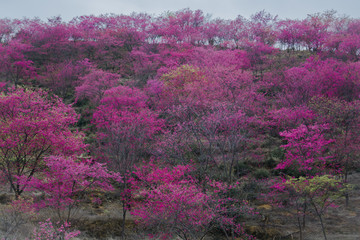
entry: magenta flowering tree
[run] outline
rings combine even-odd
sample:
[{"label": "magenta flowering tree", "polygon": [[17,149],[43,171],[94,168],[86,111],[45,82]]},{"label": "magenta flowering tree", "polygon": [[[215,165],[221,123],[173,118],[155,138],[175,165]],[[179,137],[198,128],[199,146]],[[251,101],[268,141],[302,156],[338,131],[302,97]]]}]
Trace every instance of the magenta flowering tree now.
[{"label": "magenta flowering tree", "polygon": [[274,30],[275,27],[277,22],[277,16],[273,16],[269,13],[268,13],[263,10],[263,11],[256,12],[255,14],[251,15],[250,20],[247,25],[248,26],[249,36],[249,40],[252,41],[260,42],[270,46],[273,45],[276,39],[276,34]]},{"label": "magenta flowering tree", "polygon": [[329,32],[330,23],[329,19],[324,15],[326,14],[313,14],[308,16],[306,19],[302,21],[300,28],[301,29],[303,34],[302,34],[301,38],[303,46],[307,48],[310,51],[316,52],[322,50],[323,45],[326,40],[326,39],[330,33]]},{"label": "magenta flowering tree", "polygon": [[163,75],[162,73],[158,79],[150,80],[147,85],[146,92],[149,97],[149,105],[158,110],[172,114],[173,108],[178,108],[179,113],[176,115],[181,115],[181,109],[196,109],[197,112],[205,109],[210,106],[209,101],[217,91],[211,91],[213,88],[202,70],[198,67],[186,64],[178,67],[177,66],[173,69],[167,69]]},{"label": "magenta flowering tree", "polygon": [[71,38],[70,27],[69,29],[68,24],[63,21],[60,16],[50,18],[45,22],[39,19],[25,19],[18,22],[15,39],[27,43],[32,46],[32,50],[27,55],[34,60],[35,65],[39,67],[49,63],[59,63],[65,61],[73,60],[74,56],[78,52],[77,50],[69,39]]},{"label": "magenta flowering tree", "polygon": [[254,214],[253,209],[248,206],[247,202],[232,198],[228,193],[235,188],[238,184],[229,185],[219,182],[208,180],[208,191],[202,191],[197,182],[190,174],[195,169],[190,165],[179,165],[172,167],[165,167],[161,168],[152,162],[136,168],[131,180],[135,197],[131,213],[139,218],[138,222],[146,228],[151,229],[154,234],[165,239],[170,239],[177,236],[183,239],[203,239],[212,229],[217,228],[222,230],[227,239],[232,239],[238,235],[247,239],[252,239],[252,236],[245,234],[242,224],[237,221],[239,217],[248,214]]},{"label": "magenta flowering tree", "polygon": [[357,62],[359,59],[360,39],[359,34],[349,34],[345,36],[341,35],[341,39],[339,42],[339,35],[338,38],[334,41],[338,40],[337,43],[338,43],[338,47],[336,48],[335,55],[336,56],[341,59],[345,59],[350,61]]},{"label": "magenta flowering tree", "polygon": [[[104,151],[104,157],[109,161],[109,165],[117,171],[126,171],[136,160],[141,153],[141,149],[145,149],[147,144],[156,134],[160,132],[163,126],[163,121],[157,118],[157,115],[148,108],[146,104],[146,96],[139,90],[123,86],[119,86],[106,91],[97,110],[94,114],[94,122],[98,129],[98,138]],[[130,165],[128,161],[132,162]]]},{"label": "magenta flowering tree", "polygon": [[250,64],[250,68],[253,72],[253,76],[255,80],[263,80],[265,70],[268,69],[272,62],[271,56],[278,52],[278,49],[277,49],[270,45],[268,45],[260,41],[250,42],[252,41],[248,41],[244,43],[244,47],[247,53],[247,56],[249,60]]},{"label": "magenta flowering tree", "polygon": [[94,69],[84,76],[79,78],[79,81],[83,83],[75,88],[76,94],[76,99],[81,99],[85,98],[88,99],[96,105],[99,103],[105,91],[119,84],[120,76],[117,74],[109,73],[102,70]]},{"label": "magenta flowering tree", "polygon": [[126,214],[129,207],[129,202],[131,198],[131,193],[128,178],[135,164],[139,162],[145,154],[147,149],[157,134],[161,132],[164,126],[164,121],[158,118],[157,114],[151,111],[146,104],[146,96],[139,90],[124,86],[119,86],[106,91],[98,109],[94,112],[93,121],[98,130],[97,135],[99,143],[99,157],[105,160],[110,168],[115,171],[120,173],[123,178],[121,186],[122,196],[121,200],[123,207],[123,222],[122,229],[124,235]]},{"label": "magenta flowering tree", "polygon": [[[233,49],[218,50],[210,48],[206,49],[198,47],[199,48],[194,49],[190,58],[190,62],[198,74],[193,76],[193,80],[188,84],[192,87],[186,87],[193,92],[192,95],[197,96],[203,103],[203,105],[210,107],[216,104],[227,102],[237,105],[241,105],[243,109],[251,110],[257,109],[256,105],[260,102],[262,97],[258,90],[258,84],[254,83],[252,75],[248,70],[251,66],[249,57],[247,52],[243,50]],[[251,105],[251,109],[247,107]]]},{"label": "magenta flowering tree", "polygon": [[324,96],[330,98],[338,98],[348,101],[352,101],[358,98],[360,91],[359,84],[357,78],[359,70],[357,64],[348,64],[332,59],[320,60],[320,57],[309,57],[301,67],[294,67],[284,71],[286,81],[281,86],[282,90],[278,95],[282,105],[294,107],[308,104],[311,99],[316,96]]},{"label": "magenta flowering tree", "polygon": [[293,107],[302,106],[306,104],[314,95],[319,94],[320,87],[316,86],[320,84],[313,79],[311,74],[308,69],[298,67],[294,67],[284,71],[286,78],[286,82],[283,87],[284,89],[282,93],[279,93],[279,99],[282,106],[288,107]]},{"label": "magenta flowering tree", "polygon": [[49,96],[47,92],[39,90],[36,91],[19,88],[16,90],[12,90],[7,93],[0,93],[0,169],[8,181],[17,198],[23,192],[27,185],[18,183],[18,177],[24,177],[30,180],[36,172],[39,172],[43,167],[43,157],[50,154],[67,155],[79,154],[85,150],[85,145],[82,140],[81,134],[71,131],[70,126],[76,122],[77,116],[73,109],[69,106],[64,104],[60,99],[54,96]]},{"label": "magenta flowering tree", "polygon": [[251,155],[248,146],[256,146],[255,132],[251,124],[256,118],[250,118],[242,111],[235,106],[224,104],[222,105],[214,106],[210,109],[197,109],[191,106],[183,106],[175,107],[170,111],[168,111],[171,115],[170,123],[175,122],[159,141],[154,150],[154,154],[165,161],[174,164],[182,164],[191,162],[195,162],[196,174],[197,180],[204,185],[205,190],[206,179],[216,176],[226,180],[230,185],[236,178],[234,175],[234,167],[245,159],[246,154]]},{"label": "magenta flowering tree", "polygon": [[37,75],[36,70],[32,61],[26,58],[24,54],[32,48],[30,44],[25,44],[15,40],[12,40],[9,44],[5,45],[0,45],[0,68],[1,68],[0,72],[0,76],[2,81],[10,81],[16,86],[22,83],[22,84],[27,82],[25,81]]},{"label": "magenta flowering tree", "polygon": [[61,221],[69,221],[77,209],[76,208],[78,204],[84,197],[83,195],[92,190],[101,191],[112,191],[111,180],[121,182],[121,177],[117,174],[109,172],[104,165],[97,162],[91,159],[77,159],[74,157],[50,156],[44,159],[45,167],[43,171],[29,180],[26,178],[20,178],[20,182],[23,182],[23,185],[27,185],[26,191],[33,191],[35,190],[44,193],[45,199],[39,201],[34,203],[38,210],[49,207],[55,210],[58,216]]},{"label": "magenta flowering tree", "polygon": [[360,91],[359,84],[357,78],[359,71],[358,66],[352,64],[348,64],[332,59],[327,59],[323,61],[316,58],[310,58],[305,62],[304,67],[312,73],[306,77],[310,77],[313,87],[317,88],[317,92],[313,95],[317,94],[325,96],[331,98],[339,98],[348,101],[352,101],[358,98]]},{"label": "magenta flowering tree", "polygon": [[[348,177],[352,170],[357,167],[357,156],[359,153],[359,145],[360,139],[359,128],[360,106],[359,101],[348,102],[340,99],[331,99],[323,97],[315,97],[310,103],[310,107],[318,114],[320,119],[329,123],[330,130],[328,135],[335,140],[335,144],[333,144],[331,150],[335,160],[339,167],[339,174],[342,174],[344,183],[348,183]],[[349,199],[349,194],[346,192],[346,205],[348,205]]]},{"label": "magenta flowering tree", "polygon": [[269,111],[268,114],[270,118],[270,122],[269,125],[272,125],[276,127],[276,131],[278,132],[282,132],[289,129],[293,129],[302,124],[307,125],[315,124],[317,116],[316,113],[306,106],[300,106],[298,107],[291,108],[283,107],[284,108]]},{"label": "magenta flowering tree", "polygon": [[133,195],[140,197],[140,201],[132,207],[131,214],[139,217],[139,223],[149,229],[153,229],[154,233],[158,234],[167,239],[177,235],[183,239],[192,239],[198,234],[200,239],[207,233],[206,225],[210,224],[211,220],[214,216],[207,208],[206,203],[209,199],[208,195],[200,191],[193,181],[190,176],[187,176],[191,170],[189,166],[177,166],[172,169],[165,168],[161,169],[151,163],[140,168],[136,168],[135,177],[132,184],[136,190]]},{"label": "magenta flowering tree", "polygon": [[219,106],[213,108],[211,112],[191,121],[185,123],[183,129],[191,136],[189,136],[194,142],[197,146],[199,150],[200,156],[197,158],[200,164],[199,169],[199,179],[204,180],[214,166],[222,166],[225,170],[223,174],[229,183],[231,184],[234,178],[234,166],[242,160],[247,149],[247,146],[251,144],[250,136],[251,132],[249,125],[249,119],[242,111],[230,106]]},{"label": "magenta flowering tree", "polygon": [[278,164],[276,168],[279,169],[284,169],[288,168],[299,171],[301,173],[311,175],[320,173],[321,174],[326,172],[337,166],[332,165],[333,160],[333,156],[329,155],[327,149],[334,140],[332,139],[327,139],[324,134],[324,131],[328,130],[328,124],[322,124],[306,125],[302,124],[296,128],[289,131],[284,131],[279,134],[286,139],[287,144],[281,146],[286,150],[285,156],[285,160]]},{"label": "magenta flowering tree", "polygon": [[41,240],[45,239],[60,240],[69,240],[73,239],[81,233],[79,230],[71,231],[69,229],[71,225],[71,224],[67,222],[65,222],[58,227],[53,224],[50,218],[47,219],[47,220],[43,222],[39,222],[39,226],[35,228],[32,234],[32,240]]},{"label": "magenta flowering tree", "polygon": [[65,99],[72,97],[75,89],[78,85],[84,84],[82,79],[79,78],[85,75],[90,73],[88,72],[95,67],[93,65],[88,59],[84,59],[76,62],[66,61],[58,63],[50,63],[45,66],[46,71],[40,78],[39,76],[39,81],[41,85],[49,88],[56,94],[61,97]]},{"label": "magenta flowering tree", "polygon": [[325,42],[325,46],[327,50],[327,56],[335,57],[345,61],[355,62],[359,60],[359,49],[360,45],[359,32],[359,21],[355,19],[351,21],[345,18],[346,19],[341,19],[336,22],[337,31],[328,37],[327,41]]},{"label": "magenta flowering tree", "polygon": [[157,19],[156,24],[155,34],[159,35],[168,43],[184,43],[197,44],[203,40],[202,31],[205,19],[203,12],[200,10],[193,11],[189,9],[185,9],[166,15],[166,14],[161,17]]},{"label": "magenta flowering tree", "polygon": [[278,22],[276,27],[277,33],[277,40],[288,49],[290,49],[294,51],[296,50],[300,50],[301,48],[301,38],[303,33],[302,22],[298,20],[294,20],[286,19],[288,20],[283,20]]}]

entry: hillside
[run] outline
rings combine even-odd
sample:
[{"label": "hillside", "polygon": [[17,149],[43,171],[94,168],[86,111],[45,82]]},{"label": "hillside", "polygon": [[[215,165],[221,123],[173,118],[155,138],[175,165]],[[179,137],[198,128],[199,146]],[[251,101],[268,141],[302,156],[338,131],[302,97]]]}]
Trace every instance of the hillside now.
[{"label": "hillside", "polygon": [[334,11],[312,14],[302,20],[280,19],[264,11],[258,12],[248,18],[239,16],[233,20],[213,19],[199,10],[184,9],[155,16],[143,13],[128,15],[79,16],[66,23],[58,16],[45,22],[38,19],[0,19],[0,159],[1,207],[0,236],[5,239],[109,239],[113,238],[134,239],[305,239],[359,239],[359,210],[360,82],[360,20],[339,16]]}]

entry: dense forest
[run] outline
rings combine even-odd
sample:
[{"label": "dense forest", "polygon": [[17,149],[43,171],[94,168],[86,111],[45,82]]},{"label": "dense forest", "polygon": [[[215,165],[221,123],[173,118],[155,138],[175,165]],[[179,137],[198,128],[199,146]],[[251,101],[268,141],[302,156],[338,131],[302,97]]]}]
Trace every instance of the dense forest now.
[{"label": "dense forest", "polygon": [[338,15],[335,11],[312,14],[301,20],[281,19],[264,11],[256,13],[249,18],[239,16],[234,20],[214,19],[199,10],[184,9],[155,16],[146,14],[86,16],[77,17],[66,23],[58,16],[44,21],[37,19],[0,19],[0,230],[1,239],[177,239],[315,239],[315,234],[321,239],[329,239],[328,233],[334,226],[327,224],[330,217],[351,210],[357,203],[359,186],[350,182],[359,173],[360,138],[360,20]]}]

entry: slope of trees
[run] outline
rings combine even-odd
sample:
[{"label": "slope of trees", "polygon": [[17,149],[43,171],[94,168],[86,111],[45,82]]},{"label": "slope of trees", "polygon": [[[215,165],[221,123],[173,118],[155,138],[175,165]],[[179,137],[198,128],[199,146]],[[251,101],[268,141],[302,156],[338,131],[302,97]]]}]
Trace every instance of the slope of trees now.
[{"label": "slope of trees", "polygon": [[[146,14],[82,16],[65,23],[60,17],[51,18],[46,22],[36,19],[0,19],[0,170],[4,185],[9,184],[19,202],[25,190],[28,199],[35,192],[43,192],[44,199],[33,198],[34,211],[42,207],[56,209],[60,223],[54,227],[50,222],[43,222],[40,226],[60,239],[75,235],[68,229],[71,211],[94,192],[114,192],[122,212],[122,237],[126,238],[126,213],[137,217],[138,226],[153,236],[162,238],[201,239],[208,237],[231,239],[238,237],[249,239],[254,238],[246,230],[246,219],[260,219],[253,206],[270,200],[274,206],[283,205],[284,197],[289,199],[286,208],[296,209],[295,220],[302,240],[305,233],[305,218],[311,211],[316,213],[321,224],[323,237],[327,238],[324,222],[325,210],[335,206],[333,198],[344,197],[347,206],[351,203],[351,188],[347,186],[349,177],[358,166],[360,135],[360,20],[339,16],[333,11],[309,15],[303,20],[280,19],[264,11],[256,13],[248,19],[239,16],[234,20],[212,19],[199,10],[185,9],[155,17]],[[39,234],[47,231],[41,228],[35,231]]]}]

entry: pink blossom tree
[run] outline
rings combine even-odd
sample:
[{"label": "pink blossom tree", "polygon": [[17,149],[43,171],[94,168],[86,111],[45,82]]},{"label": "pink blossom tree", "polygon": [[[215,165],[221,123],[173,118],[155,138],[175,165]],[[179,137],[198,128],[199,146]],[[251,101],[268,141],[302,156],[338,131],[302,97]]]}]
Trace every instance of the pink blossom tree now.
[{"label": "pink blossom tree", "polygon": [[0,75],[0,79],[3,81],[8,81],[12,82],[15,86],[26,83],[26,81],[37,75],[36,70],[34,66],[33,61],[25,57],[25,53],[31,50],[32,46],[28,44],[22,43],[16,40],[12,40],[9,44],[5,45],[0,45],[0,68],[1,66]]},{"label": "pink blossom tree", "polygon": [[70,229],[71,224],[67,222],[62,223],[58,228],[55,224],[55,227],[54,225],[50,218],[47,219],[47,220],[43,222],[39,222],[39,224],[34,230],[32,234],[32,238],[30,239],[37,240],[49,239],[56,240],[69,240],[73,239],[81,233],[77,230],[73,231],[68,230]]},{"label": "pink blossom tree", "polygon": [[[334,139],[335,143],[331,150],[335,160],[339,167],[339,172],[343,177],[344,184],[348,182],[348,177],[351,172],[351,170],[357,166],[357,156],[359,153],[360,132],[359,131],[360,106],[359,101],[348,102],[340,99],[331,99],[323,97],[316,97],[310,102],[310,106],[318,115],[320,120],[328,122],[330,127],[329,136]],[[345,194],[347,206],[349,203],[349,194]]]},{"label": "pink blossom tree", "polygon": [[64,104],[60,99],[55,96],[49,96],[47,92],[40,90],[35,91],[19,88],[6,93],[0,93],[0,114],[1,118],[0,131],[0,170],[6,177],[12,189],[17,197],[22,193],[28,184],[21,184],[17,179],[20,177],[25,177],[30,181],[34,174],[40,171],[43,167],[43,157],[50,154],[69,155],[80,153],[84,151],[85,145],[82,140],[81,134],[71,131],[71,125],[75,123],[77,117],[73,109],[69,106]]},{"label": "pink blossom tree", "polygon": [[46,72],[41,76],[40,75],[38,79],[41,86],[49,88],[56,94],[61,97],[65,99],[73,98],[75,88],[78,86],[83,84],[84,79],[79,79],[90,72],[89,71],[95,67],[88,59],[84,59],[76,62],[66,61],[59,63],[50,63],[45,65]]},{"label": "pink blossom tree", "polygon": [[93,190],[102,191],[109,191],[114,190],[110,184],[111,180],[116,181],[121,181],[120,175],[109,172],[104,165],[97,162],[91,159],[77,159],[73,157],[49,156],[44,159],[45,167],[43,171],[29,180],[26,178],[20,178],[20,181],[27,185],[26,191],[39,191],[44,194],[45,198],[34,203],[37,209],[38,210],[49,207],[55,210],[59,219],[63,222],[67,222],[76,212],[79,202],[83,199],[85,194]]},{"label": "pink blossom tree", "polygon": [[130,213],[140,218],[138,222],[148,229],[152,229],[153,234],[158,235],[165,239],[170,239],[177,236],[183,239],[203,239],[213,228],[220,228],[228,240],[238,236],[248,239],[253,237],[246,234],[241,223],[237,221],[238,217],[249,214],[254,214],[253,209],[249,207],[247,203],[229,196],[228,192],[235,189],[236,185],[229,185],[213,181],[208,181],[208,191],[204,192],[199,187],[197,181],[190,175],[193,170],[192,165],[179,165],[172,167],[165,167],[161,168],[151,162],[138,168],[137,167],[132,179],[134,190],[134,195],[138,197]]},{"label": "pink blossom tree", "polygon": [[277,40],[288,49],[290,49],[294,51],[296,50],[300,50],[301,48],[301,38],[303,33],[302,22],[298,20],[292,20],[288,19],[286,20],[278,21],[276,31],[277,29]]},{"label": "pink blossom tree", "polygon": [[79,78],[79,81],[83,83],[75,88],[76,94],[76,99],[81,99],[85,98],[88,99],[96,105],[99,104],[105,91],[119,84],[120,76],[117,74],[109,73],[102,70],[93,69],[89,73],[84,76]]},{"label": "pink blossom tree", "polygon": [[327,139],[324,135],[324,131],[328,130],[329,126],[325,124],[305,125],[302,124],[296,128],[289,131],[284,131],[279,134],[284,137],[287,142],[287,144],[281,146],[286,150],[285,156],[285,160],[278,164],[276,168],[281,169],[290,168],[298,171],[301,173],[310,175],[323,173],[332,169],[336,170],[336,166],[333,166],[333,157],[327,153],[327,149],[334,140],[332,139]]},{"label": "pink blossom tree", "polygon": [[121,200],[123,207],[123,223],[122,227],[124,235],[126,213],[129,208],[129,203],[131,196],[130,186],[128,180],[134,165],[142,159],[149,145],[156,135],[161,132],[164,125],[163,120],[159,119],[157,114],[151,111],[147,106],[145,101],[147,97],[138,89],[133,89],[129,87],[119,86],[114,88],[107,90],[104,95],[97,110],[94,112],[93,121],[97,128],[97,136],[99,143],[99,156],[107,162],[109,167],[113,170],[120,173],[123,178],[122,187],[122,196]]}]

